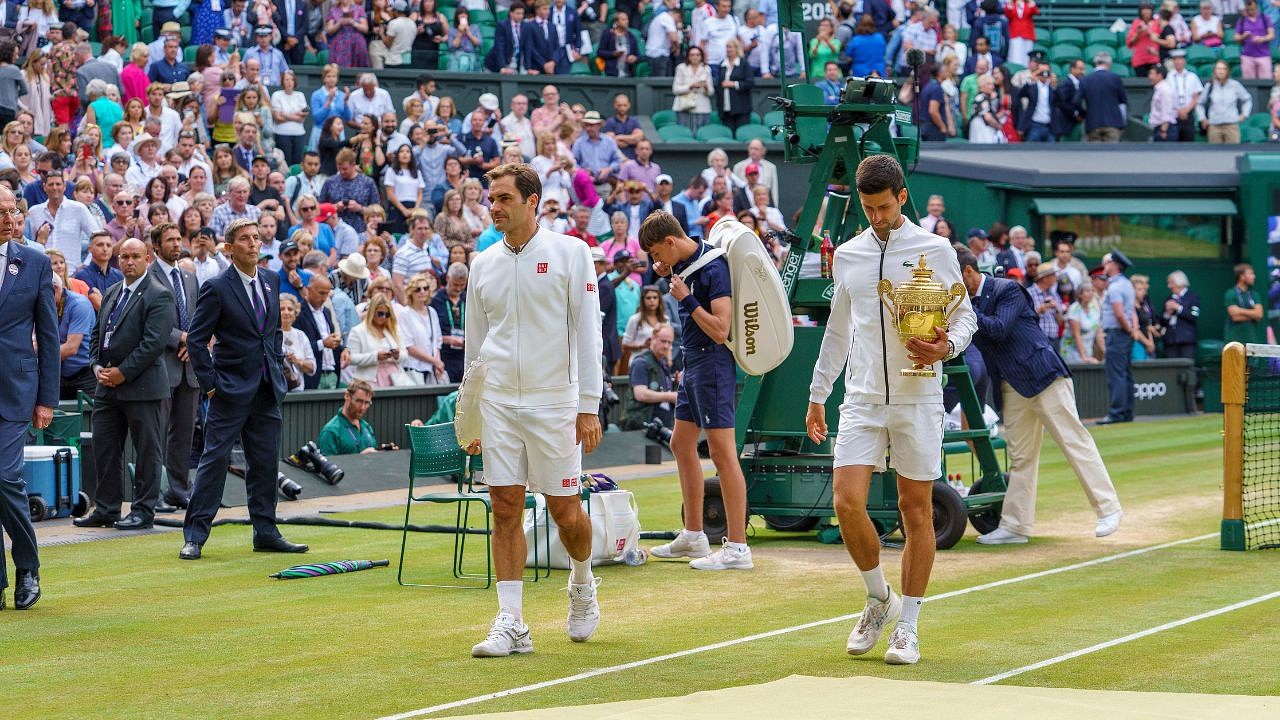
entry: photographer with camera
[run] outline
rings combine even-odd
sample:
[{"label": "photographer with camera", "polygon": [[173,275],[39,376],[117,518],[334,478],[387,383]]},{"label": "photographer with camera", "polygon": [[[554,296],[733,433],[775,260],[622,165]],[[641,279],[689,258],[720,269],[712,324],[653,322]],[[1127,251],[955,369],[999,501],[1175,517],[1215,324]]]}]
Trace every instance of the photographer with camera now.
[{"label": "photographer with camera", "polygon": [[621,424],[623,430],[642,430],[655,418],[666,428],[674,427],[674,409],[676,397],[677,374],[672,363],[672,350],[675,340],[675,332],[671,325],[664,323],[655,328],[649,340],[648,348],[638,354],[631,360],[629,376],[632,396]]},{"label": "photographer with camera", "polygon": [[376,452],[380,450],[395,450],[399,448],[392,442],[379,445],[372,427],[364,418],[372,404],[373,398],[373,388],[366,380],[354,379],[346,388],[342,410],[323,427],[316,441],[319,451],[325,455],[339,455]]}]

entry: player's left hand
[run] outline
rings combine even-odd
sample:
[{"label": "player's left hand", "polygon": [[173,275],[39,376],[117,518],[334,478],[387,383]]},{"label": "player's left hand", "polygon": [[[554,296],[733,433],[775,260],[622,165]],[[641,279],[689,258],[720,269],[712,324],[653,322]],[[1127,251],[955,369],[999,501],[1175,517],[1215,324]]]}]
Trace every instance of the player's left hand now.
[{"label": "player's left hand", "polygon": [[599,444],[601,437],[601,428],[598,414],[592,413],[579,413],[576,418],[576,439],[583,447],[585,453],[591,453]]},{"label": "player's left hand", "polygon": [[681,301],[690,294],[690,290],[680,275],[672,273],[670,277],[670,292],[677,302]]},{"label": "player's left hand", "polygon": [[935,339],[932,343],[914,337],[909,339],[906,344],[909,358],[912,362],[927,366],[931,365],[942,360],[949,354],[948,335],[946,331],[940,328],[935,328]]}]

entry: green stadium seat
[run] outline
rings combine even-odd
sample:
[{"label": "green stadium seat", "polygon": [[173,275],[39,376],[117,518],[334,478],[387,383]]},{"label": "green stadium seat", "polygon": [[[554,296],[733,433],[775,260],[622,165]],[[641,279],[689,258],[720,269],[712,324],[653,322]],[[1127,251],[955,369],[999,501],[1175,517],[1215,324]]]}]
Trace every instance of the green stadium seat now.
[{"label": "green stadium seat", "polygon": [[184,45],[189,44],[191,39],[192,29],[191,24],[183,24],[181,27],[181,40]]},{"label": "green stadium seat", "polygon": [[773,141],[773,135],[769,128],[761,124],[747,124],[738,128],[734,135],[735,139],[741,142],[747,142],[757,139],[766,142]]},{"label": "green stadium seat", "polygon": [[759,125],[764,123],[759,113],[752,111],[749,116],[749,123]]},{"label": "green stadium seat", "polygon": [[1117,47],[1113,58],[1116,64],[1129,64],[1133,55],[1133,51],[1127,47],[1122,45]]},{"label": "green stadium seat", "polygon": [[1269,113],[1265,112],[1257,112],[1249,116],[1246,122],[1246,126],[1260,128],[1265,131],[1271,126],[1271,118]]},{"label": "green stadium seat", "polygon": [[1111,70],[1117,75],[1122,78],[1130,78],[1134,76],[1133,68],[1127,64],[1113,64]]},{"label": "green stadium seat", "polygon": [[1112,48],[1118,47],[1119,43],[1116,34],[1105,28],[1092,28],[1085,33],[1084,42],[1091,45],[1095,44],[1106,45]]},{"label": "green stadium seat", "polygon": [[1047,56],[1050,53],[1051,45],[1037,41],[1034,45],[1031,52],[1039,52]]},{"label": "green stadium seat", "polygon": [[1221,59],[1227,60],[1229,62],[1238,62],[1241,55],[1241,50],[1239,45],[1225,45],[1220,48],[1221,52]]},{"label": "green stadium seat", "polygon": [[1195,72],[1197,76],[1201,79],[1203,83],[1208,83],[1212,79],[1214,64],[1204,64],[1196,67]]},{"label": "green stadium seat", "polygon": [[665,126],[658,128],[658,136],[665,142],[693,142],[695,139],[693,132],[687,127],[683,125],[675,124]]},{"label": "green stadium seat", "polygon": [[968,143],[968,140],[966,138],[957,136],[958,137],[950,137],[945,140],[945,142],[950,143]]},{"label": "green stadium seat", "polygon": [[495,14],[487,10],[470,10],[470,23],[477,25],[486,24],[491,25],[495,25]]},{"label": "green stadium seat", "polygon": [[1006,62],[1002,67],[1006,69],[1010,77],[1027,68],[1025,66],[1011,62]]},{"label": "green stadium seat", "polygon": [[1068,44],[1056,44],[1051,49],[1048,55],[1050,62],[1057,63],[1068,63],[1078,58],[1082,57],[1082,52],[1079,46]]},{"label": "green stadium seat", "polygon": [[1069,27],[1064,27],[1054,31],[1052,35],[1052,41],[1055,45],[1062,44],[1067,44],[1081,46],[1085,45],[1085,35],[1081,30]]},{"label": "green stadium seat", "polygon": [[1094,57],[1101,52],[1105,52],[1114,57],[1115,47],[1102,44],[1091,44],[1084,48],[1081,56],[1087,64],[1091,64]]},{"label": "green stadium seat", "polygon": [[1194,44],[1186,49],[1186,58],[1188,63],[1194,65],[1199,65],[1205,63],[1212,64],[1217,58],[1217,54],[1214,49],[1198,44]]},{"label": "green stadium seat", "polygon": [[295,163],[289,166],[289,176],[294,176],[299,175],[302,171],[300,164]]},{"label": "green stadium seat", "polygon": [[591,69],[587,62],[580,60],[571,65],[570,72],[570,76],[590,76],[592,73]]},{"label": "green stadium seat", "polygon": [[[184,62],[190,66],[194,66],[195,58],[198,47],[189,45],[184,48]],[[101,54],[95,52],[95,56]]]},{"label": "green stadium seat", "polygon": [[734,137],[733,131],[723,125],[705,125],[697,131],[695,135],[696,139],[705,142],[709,142],[732,141]]},{"label": "green stadium seat", "polygon": [[1234,27],[1224,27],[1223,34],[1224,45],[1232,45],[1235,41],[1235,36]]},{"label": "green stadium seat", "polygon": [[1245,125],[1240,128],[1241,132],[1241,143],[1263,143],[1267,142],[1267,133],[1263,130],[1249,125]]},{"label": "green stadium seat", "polygon": [[640,78],[647,78],[652,76],[652,70],[651,66],[647,60],[642,59],[635,65],[635,77]]},{"label": "green stadium seat", "polygon": [[958,39],[962,42],[967,43],[969,39],[970,35],[970,27],[965,27],[958,30]]},{"label": "green stadium seat", "polygon": [[660,129],[670,125],[674,125],[677,121],[677,116],[674,110],[661,110],[654,113],[651,118],[655,126]]},{"label": "green stadium seat", "polygon": [[783,111],[775,110],[765,114],[763,118],[763,124],[769,127],[784,125],[785,115]]},{"label": "green stadium seat", "polygon": [[713,125],[724,125],[718,113],[716,112],[712,112],[709,117],[708,122]]}]

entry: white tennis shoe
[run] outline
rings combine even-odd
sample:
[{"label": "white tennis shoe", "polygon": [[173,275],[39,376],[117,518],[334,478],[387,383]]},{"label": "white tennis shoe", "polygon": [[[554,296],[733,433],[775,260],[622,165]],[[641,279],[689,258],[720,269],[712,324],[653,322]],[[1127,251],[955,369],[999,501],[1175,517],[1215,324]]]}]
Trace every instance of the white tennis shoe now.
[{"label": "white tennis shoe", "polygon": [[889,665],[907,665],[916,664],[920,659],[918,636],[916,630],[900,622],[890,635],[887,649],[884,660]]},{"label": "white tennis shoe", "polygon": [[690,562],[690,567],[699,570],[744,570],[753,568],[753,562],[750,548],[744,545],[739,549],[730,548],[726,537],[722,548],[704,557],[695,559]]},{"label": "white tennis shoe", "polygon": [[690,540],[684,531],[678,533],[676,538],[669,543],[655,547],[650,550],[650,556],[666,559],[691,558],[702,558],[711,554],[709,543],[705,533],[699,533],[696,539]]},{"label": "white tennis shoe", "polygon": [[883,601],[869,595],[858,623],[850,634],[847,643],[847,652],[852,655],[862,655],[871,650],[878,642],[886,627],[897,621],[901,613],[902,605],[901,597],[889,587],[889,598]]},{"label": "white tennis shoe", "polygon": [[598,605],[596,589],[602,579],[596,576],[591,583],[583,584],[570,584],[568,588],[569,605],[567,627],[568,636],[574,642],[585,642],[594,634],[600,619],[600,610]]},{"label": "white tennis shoe", "polygon": [[1124,514],[1122,510],[1118,510],[1098,519],[1095,530],[1095,536],[1099,538],[1109,536],[1118,530],[1122,518]]},{"label": "white tennis shoe", "polygon": [[486,657],[504,657],[514,654],[531,653],[533,649],[529,627],[509,613],[500,613],[494,620],[486,639],[472,647],[472,656],[477,658]]},{"label": "white tennis shoe", "polygon": [[1014,544],[1022,544],[1028,542],[1028,537],[1011,531],[1001,527],[993,531],[982,535],[977,538],[977,543],[987,545]]}]

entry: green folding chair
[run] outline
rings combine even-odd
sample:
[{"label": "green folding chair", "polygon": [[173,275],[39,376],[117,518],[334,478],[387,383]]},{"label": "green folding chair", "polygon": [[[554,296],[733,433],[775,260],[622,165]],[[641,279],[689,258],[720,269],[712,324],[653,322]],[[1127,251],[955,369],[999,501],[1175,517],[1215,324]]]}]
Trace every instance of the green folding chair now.
[{"label": "green folding chair", "polygon": [[[488,492],[475,486],[473,478],[483,468],[481,456],[469,456],[459,448],[453,423],[421,426],[406,425],[411,451],[408,489],[397,580],[401,586],[485,589],[493,584],[493,571],[491,546],[492,528],[491,523],[492,503]],[[405,581],[404,571],[410,515],[413,503],[426,503],[430,505],[452,505],[455,509],[454,537],[451,572],[453,577],[464,583],[421,583]],[[541,533],[535,520],[534,529],[534,567],[531,579],[536,582],[540,576],[550,577],[550,539],[547,522],[543,523]],[[468,569],[464,563],[468,537],[479,533],[484,537],[485,557],[485,570],[483,574]],[[421,478],[449,477],[456,477],[456,490],[452,492],[437,492],[415,493],[416,481]],[[483,530],[471,527],[471,505],[479,505],[484,517]],[[528,493],[525,502],[525,509],[535,509],[534,496]]]}]

